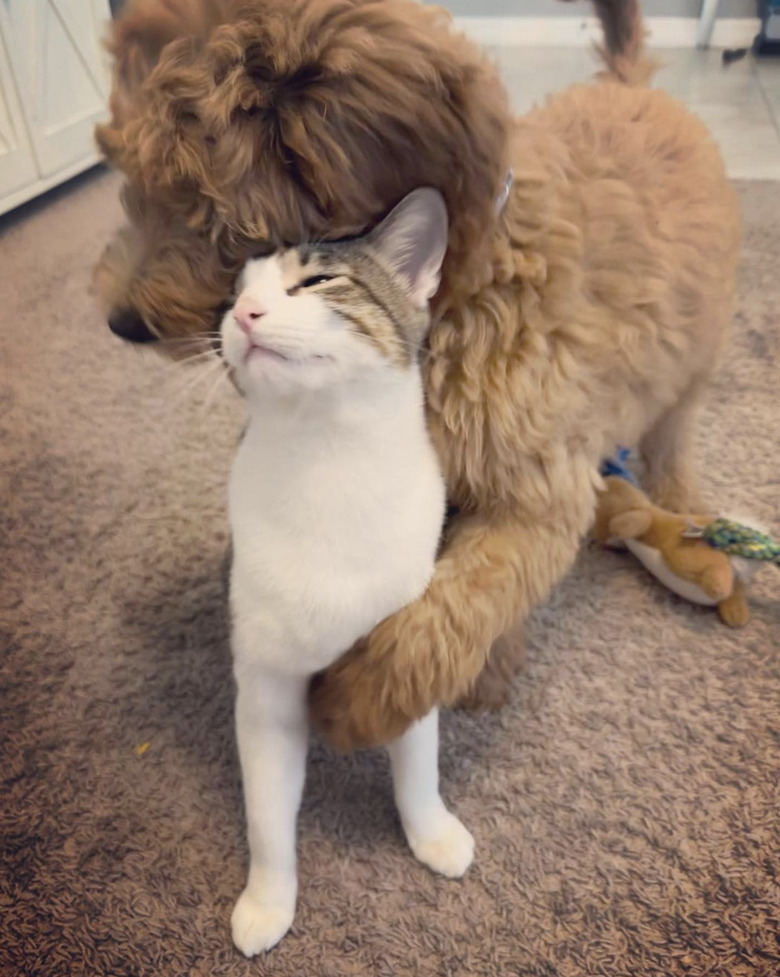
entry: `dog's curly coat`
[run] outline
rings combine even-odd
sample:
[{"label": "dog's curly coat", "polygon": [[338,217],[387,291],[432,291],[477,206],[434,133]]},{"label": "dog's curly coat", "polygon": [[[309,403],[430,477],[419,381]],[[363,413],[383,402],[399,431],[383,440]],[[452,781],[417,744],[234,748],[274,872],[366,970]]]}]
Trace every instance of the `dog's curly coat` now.
[{"label": "dog's curly coat", "polygon": [[[436,11],[405,0],[130,0],[112,35],[116,66],[111,122],[97,131],[103,152],[128,175],[125,201],[131,225],[105,254],[96,277],[117,331],[139,339],[211,330],[241,262],[260,245],[354,233],[373,223],[414,186],[433,185],[444,193],[452,218],[450,245],[426,365],[429,418],[453,504],[458,507],[427,594],[380,626],[322,677],[313,694],[314,719],[343,747],[387,741],[438,703],[499,701],[514,670],[522,621],[570,567],[594,514],[600,459],[618,444],[641,443],[647,466],[646,485],[657,502],[679,511],[695,504],[689,437],[699,398],[716,361],[731,312],[739,237],[738,211],[717,151],[704,126],[667,95],[642,87],[653,68],[643,53],[638,0],[596,0],[605,35],[606,73],[593,83],[572,87],[521,119],[511,119],[502,87],[491,64]],[[510,164],[516,179],[505,209],[497,215],[495,200]]]}]

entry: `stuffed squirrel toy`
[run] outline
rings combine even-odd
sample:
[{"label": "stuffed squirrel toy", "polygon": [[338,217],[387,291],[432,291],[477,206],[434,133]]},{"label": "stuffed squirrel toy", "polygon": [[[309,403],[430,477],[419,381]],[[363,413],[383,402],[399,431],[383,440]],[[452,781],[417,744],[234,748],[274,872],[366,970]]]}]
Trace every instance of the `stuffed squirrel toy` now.
[{"label": "stuffed squirrel toy", "polygon": [[771,562],[780,567],[780,545],[754,528],[724,519],[713,519],[706,515],[677,515],[655,506],[637,486],[621,475],[611,475],[605,478],[605,488],[600,498],[593,534],[598,544],[614,546],[622,544],[632,552],[651,573],[674,592],[688,600],[706,606],[716,606],[722,620],[731,627],[742,627],[748,622],[750,614],[746,598],[749,581],[761,561]]}]

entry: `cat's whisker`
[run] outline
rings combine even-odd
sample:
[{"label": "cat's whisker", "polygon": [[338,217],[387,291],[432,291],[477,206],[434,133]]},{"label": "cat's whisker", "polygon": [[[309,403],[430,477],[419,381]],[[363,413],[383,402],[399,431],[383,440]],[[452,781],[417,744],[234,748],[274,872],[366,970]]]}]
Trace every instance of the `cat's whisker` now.
[{"label": "cat's whisker", "polygon": [[211,387],[202,402],[200,408],[201,416],[205,416],[211,407],[218,393],[222,387],[229,379],[228,371],[224,369],[220,371],[215,383]]},{"label": "cat's whisker", "polygon": [[186,353],[189,349],[194,353],[213,353],[217,350],[211,345],[202,343],[192,343],[188,345],[182,344],[172,348],[178,353]]},{"label": "cat's whisker", "polygon": [[211,346],[206,347],[202,344],[189,347],[183,346],[170,348],[166,348],[165,352],[172,369],[176,370],[182,366],[182,364],[186,364],[215,355],[219,355],[219,350]]},{"label": "cat's whisker", "polygon": [[164,348],[177,348],[189,346],[198,346],[202,347],[210,345],[221,337],[221,331],[209,331],[199,333],[193,336],[171,337],[159,340],[160,345]]},{"label": "cat's whisker", "polygon": [[186,377],[184,382],[173,393],[171,404],[173,408],[178,408],[208,381],[212,379],[216,373],[223,371],[223,360],[214,358],[211,362],[202,363],[194,367],[191,375]]},{"label": "cat's whisker", "polygon": [[174,357],[178,357],[189,352],[215,352],[219,349],[216,339],[200,340],[192,340],[170,341],[164,343],[162,348],[168,352]]},{"label": "cat's whisker", "polygon": [[164,345],[173,345],[185,343],[196,343],[203,342],[204,339],[211,339],[216,338],[220,335],[220,331],[209,331],[205,332],[200,332],[195,335],[190,336],[172,337],[167,337],[158,341]]},{"label": "cat's whisker", "polygon": [[178,360],[171,364],[169,375],[173,378],[175,387],[180,383],[185,385],[194,379],[194,375],[196,371],[200,371],[203,367],[207,367],[213,362],[219,359],[213,352],[196,354]]},{"label": "cat's whisker", "polygon": [[177,361],[175,365],[179,367],[184,366],[186,367],[196,363],[201,363],[211,359],[220,358],[219,352],[213,349],[199,351]]},{"label": "cat's whisker", "polygon": [[185,335],[178,336],[178,335],[167,337],[163,341],[168,341],[173,342],[190,339],[197,339],[203,336],[211,336],[219,334],[219,328],[215,329],[211,329],[201,330]]},{"label": "cat's whisker", "polygon": [[185,360],[179,362],[179,367],[178,374],[185,378],[196,375],[198,373],[209,372],[215,366],[224,364],[221,356],[213,352],[204,354],[197,354]]},{"label": "cat's whisker", "polygon": [[219,331],[200,333],[192,336],[174,337],[166,338],[159,340],[160,345],[167,347],[174,347],[184,345],[201,345],[219,338],[221,334]]}]

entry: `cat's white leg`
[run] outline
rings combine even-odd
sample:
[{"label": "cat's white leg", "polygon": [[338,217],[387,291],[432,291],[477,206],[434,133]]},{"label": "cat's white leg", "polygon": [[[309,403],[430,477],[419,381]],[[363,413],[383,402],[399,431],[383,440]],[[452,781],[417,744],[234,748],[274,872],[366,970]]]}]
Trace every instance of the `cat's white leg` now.
[{"label": "cat's white leg", "polygon": [[236,728],[245,802],[250,860],[247,884],[236,904],[231,919],[233,941],[238,949],[248,957],[269,949],[283,937],[293,921],[297,892],[296,863],[296,821],[304,783],[308,733],[306,702],[307,679],[268,672],[255,666],[237,666],[235,670],[238,688],[236,706]]},{"label": "cat's white leg", "polygon": [[439,793],[438,778],[438,710],[433,710],[421,720],[412,725],[404,735],[390,744],[388,748],[392,771],[396,804],[408,842],[416,858],[438,873],[455,878],[463,875],[473,860],[474,840],[469,831],[446,807]]}]

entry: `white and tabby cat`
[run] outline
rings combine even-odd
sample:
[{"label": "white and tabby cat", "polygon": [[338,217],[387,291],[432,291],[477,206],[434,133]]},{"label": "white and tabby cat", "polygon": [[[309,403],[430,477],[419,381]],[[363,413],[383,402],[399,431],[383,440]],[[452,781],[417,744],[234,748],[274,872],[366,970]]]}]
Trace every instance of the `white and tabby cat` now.
[{"label": "white and tabby cat", "polygon": [[[306,697],[310,678],[385,617],[422,594],[431,576],[444,515],[444,484],[426,428],[418,353],[429,326],[428,301],[436,290],[447,241],[447,215],[441,195],[427,188],[409,194],[371,234],[357,240],[300,247],[249,262],[239,282],[239,298],[222,323],[222,352],[248,402],[250,421],[233,466],[228,497],[234,553],[231,577],[232,644],[237,685],[236,724],[247,815],[250,862],[247,884],[232,913],[234,944],[248,957],[274,946],[292,924],[297,894],[295,825],[304,782],[308,732]],[[463,874],[473,858],[473,837],[442,802],[438,788],[438,717],[434,711],[389,747],[395,796],[406,837],[416,857],[436,871],[455,878]]]}]

